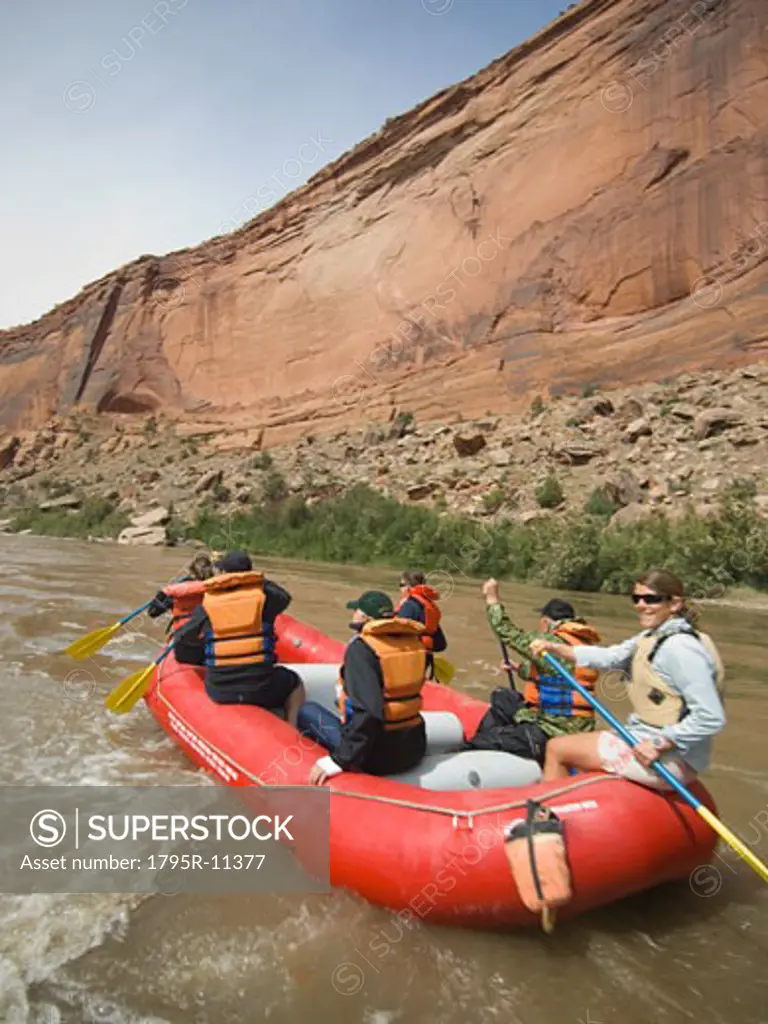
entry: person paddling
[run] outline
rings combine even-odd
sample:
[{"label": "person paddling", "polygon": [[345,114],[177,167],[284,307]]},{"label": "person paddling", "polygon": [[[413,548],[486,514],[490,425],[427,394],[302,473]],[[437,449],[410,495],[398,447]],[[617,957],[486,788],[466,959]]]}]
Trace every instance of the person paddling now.
[{"label": "person paddling", "polygon": [[422,636],[422,642],[428,651],[438,653],[447,649],[447,642],[441,626],[441,612],[437,604],[440,596],[438,592],[427,584],[425,574],[419,571],[406,571],[400,575],[400,600],[394,609],[395,615],[418,622],[425,626],[425,632]]},{"label": "person paddling", "polygon": [[[520,664],[503,664],[508,671],[514,669],[527,684],[522,695],[513,688],[498,688],[492,692],[489,709],[479,724],[474,736],[466,742],[465,749],[485,749],[500,750],[544,764],[545,750],[552,737],[575,733],[590,732],[595,729],[595,713],[591,706],[552,671],[538,666],[531,658],[533,641],[543,637],[557,643],[575,645],[599,642],[600,636],[593,627],[577,616],[572,605],[563,599],[553,598],[539,609],[539,631],[527,632],[513,623],[501,602],[499,583],[491,577],[483,586],[488,622],[500,640],[518,653],[523,660]],[[599,673],[589,670],[579,670],[578,680],[591,691],[594,687]]]},{"label": "person paddling", "polygon": [[546,639],[535,640],[530,646],[535,656],[548,652],[581,668],[626,671],[632,712],[626,725],[640,741],[634,748],[613,731],[553,739],[547,746],[544,775],[546,781],[567,777],[571,768],[583,771],[605,771],[652,788],[669,789],[669,785],[651,766],[658,758],[680,782],[688,783],[709,766],[713,737],[725,727],[726,719],[723,702],[725,675],[723,662],[711,637],[696,628],[697,616],[687,605],[682,580],[664,569],[653,569],[638,577],[631,598],[638,611],[641,632],[622,643],[608,647],[588,646],[572,647]]},{"label": "person paddling", "polygon": [[202,599],[203,589],[199,584],[213,576],[215,571],[210,556],[201,553],[192,560],[185,573],[175,579],[155,595],[147,610],[147,614],[152,618],[157,618],[168,612],[172,612],[172,619],[168,632],[173,632],[188,619],[190,614]]},{"label": "person paddling", "polygon": [[215,564],[218,574],[205,582],[202,603],[175,635],[174,650],[179,661],[183,661],[183,646],[202,637],[204,641],[205,682],[206,692],[218,704],[252,704],[271,710],[284,709],[286,720],[295,727],[299,708],[304,700],[304,686],[296,672],[277,664],[275,645],[275,618],[286,610],[292,599],[286,590],[253,569],[250,557],[245,552],[231,552]]}]

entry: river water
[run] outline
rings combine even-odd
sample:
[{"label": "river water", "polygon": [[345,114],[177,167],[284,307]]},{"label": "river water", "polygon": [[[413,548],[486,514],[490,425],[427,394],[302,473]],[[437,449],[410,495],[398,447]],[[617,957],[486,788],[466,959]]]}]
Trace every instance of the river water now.
[{"label": "river water", "polygon": [[[724,849],[719,860],[687,882],[669,885],[561,925],[554,934],[482,932],[403,923],[348,894],[230,896],[0,895],[0,1021],[6,1024],[223,1024],[307,1021],[359,1024],[479,1024],[491,1021],[525,1024],[671,1024],[675,1022],[762,1024],[768,1022],[768,889],[741,861]],[[80,666],[59,653],[72,640],[139,605],[183,567],[191,552],[0,535],[0,683],[4,709],[0,721],[0,785],[204,785],[205,781],[165,735],[141,702],[129,716],[111,717],[102,707],[105,693],[157,651],[163,627],[144,618],[134,635]],[[728,727],[718,742],[708,781],[723,817],[763,859],[768,858],[768,677],[764,654],[768,610],[709,606],[703,624],[717,640],[729,670]],[[345,600],[369,586],[396,592],[397,573],[264,560],[268,573],[294,593],[291,613],[342,640],[347,636]],[[502,681],[495,642],[485,622],[479,583],[458,574],[445,585],[444,620],[458,686],[481,697]],[[612,642],[634,632],[635,618],[627,599],[578,594],[573,602]],[[534,627],[544,591],[506,584],[501,590],[507,606],[522,624]],[[617,713],[625,709],[608,682],[605,695]]]}]

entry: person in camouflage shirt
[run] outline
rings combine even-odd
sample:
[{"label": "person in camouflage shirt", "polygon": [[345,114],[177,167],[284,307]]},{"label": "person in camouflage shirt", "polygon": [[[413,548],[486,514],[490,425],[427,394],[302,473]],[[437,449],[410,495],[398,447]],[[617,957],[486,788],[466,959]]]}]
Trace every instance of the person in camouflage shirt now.
[{"label": "person in camouflage shirt", "polygon": [[[596,644],[600,642],[599,634],[582,619],[578,619],[570,603],[554,597],[540,611],[539,630],[525,631],[510,620],[500,599],[498,582],[490,578],[483,586],[488,622],[498,638],[521,657],[522,664],[504,665],[509,671],[513,669],[526,684],[524,696],[513,689],[502,688],[492,691],[490,706],[475,735],[466,746],[472,749],[498,749],[536,760],[542,765],[547,739],[556,736],[591,731],[595,729],[595,715],[589,704],[576,694],[564,680],[557,679],[548,666],[532,656],[529,645],[536,639],[545,639],[555,643],[569,642]],[[596,680],[596,674],[593,678],[579,680],[591,688]]]}]

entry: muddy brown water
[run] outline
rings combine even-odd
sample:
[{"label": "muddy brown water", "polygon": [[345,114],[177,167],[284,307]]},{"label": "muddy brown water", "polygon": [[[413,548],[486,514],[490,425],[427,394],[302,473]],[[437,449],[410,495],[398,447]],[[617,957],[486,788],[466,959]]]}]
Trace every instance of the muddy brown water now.
[{"label": "muddy brown water", "polygon": [[[422,925],[412,927],[348,894],[230,896],[0,895],[0,1021],[15,1024],[239,1024],[302,1021],[372,1024],[471,1024],[496,1020],[524,1024],[634,1024],[678,1022],[764,1024],[768,1021],[768,888],[726,849],[712,869],[565,923],[549,938],[537,932],[484,932]],[[59,653],[73,639],[137,606],[184,565],[189,553],[4,535],[0,539],[0,682],[4,706],[0,723],[0,785],[82,784],[107,786],[156,783],[197,785],[200,777],[141,704],[129,715],[115,719],[103,710],[103,695],[157,650],[163,628],[142,618],[138,634],[80,667]],[[768,858],[768,674],[765,663],[766,610],[718,606],[705,609],[706,624],[719,644],[729,670],[728,728],[718,741],[708,781],[722,816],[764,859]],[[264,566],[295,595],[290,612],[340,639],[347,638],[345,600],[370,585],[396,592],[396,572],[267,560]],[[445,585],[444,620],[460,688],[481,696],[503,681],[494,640],[486,624],[478,582],[459,575]],[[627,599],[579,594],[572,599],[612,642],[630,634],[636,621]],[[544,590],[504,584],[504,600],[520,622],[534,627]],[[625,710],[615,693],[607,692],[613,710]]]}]

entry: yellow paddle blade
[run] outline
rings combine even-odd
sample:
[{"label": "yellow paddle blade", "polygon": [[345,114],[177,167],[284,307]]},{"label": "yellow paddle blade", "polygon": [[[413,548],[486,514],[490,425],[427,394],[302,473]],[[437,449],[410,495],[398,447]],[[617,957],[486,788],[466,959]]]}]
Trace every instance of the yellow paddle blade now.
[{"label": "yellow paddle blade", "polygon": [[98,629],[75,641],[65,649],[65,653],[76,660],[82,660],[97,652],[108,643],[120,627],[120,622]]},{"label": "yellow paddle blade", "polygon": [[434,675],[436,680],[443,685],[449,685],[453,678],[456,670],[454,665],[446,659],[436,655],[433,660]]},{"label": "yellow paddle blade", "polygon": [[733,833],[705,806],[699,805],[696,809],[699,814],[721,838],[725,840],[749,865],[763,880],[768,883],[768,867]]},{"label": "yellow paddle blade", "polygon": [[108,696],[104,702],[107,709],[120,714],[130,711],[147,690],[149,686],[153,672],[156,666],[154,662],[147,667],[132,674],[122,681]]}]

